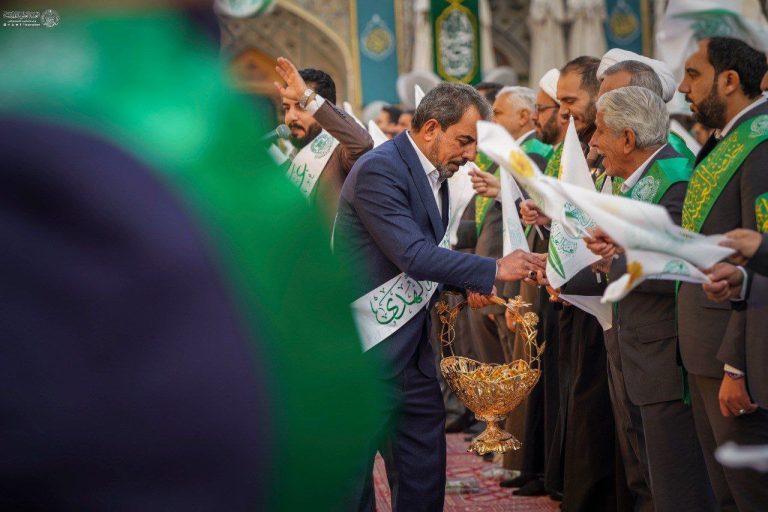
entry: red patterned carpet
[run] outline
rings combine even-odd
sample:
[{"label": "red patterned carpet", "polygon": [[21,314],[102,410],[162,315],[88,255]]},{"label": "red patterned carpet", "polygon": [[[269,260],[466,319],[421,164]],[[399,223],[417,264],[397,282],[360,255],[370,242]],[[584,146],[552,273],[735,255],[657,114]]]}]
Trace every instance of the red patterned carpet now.
[{"label": "red patterned carpet", "polygon": [[[447,439],[447,476],[449,480],[454,479],[475,478],[480,484],[479,492],[460,494],[446,494],[445,512],[495,512],[499,511],[512,512],[546,512],[559,511],[559,503],[547,497],[528,498],[513,496],[510,489],[500,488],[496,480],[484,478],[482,471],[493,466],[489,463],[485,462],[479,457],[466,451],[469,442],[464,441],[466,434],[448,434]],[[374,473],[377,512],[391,512],[389,488],[382,459],[377,457]]]}]

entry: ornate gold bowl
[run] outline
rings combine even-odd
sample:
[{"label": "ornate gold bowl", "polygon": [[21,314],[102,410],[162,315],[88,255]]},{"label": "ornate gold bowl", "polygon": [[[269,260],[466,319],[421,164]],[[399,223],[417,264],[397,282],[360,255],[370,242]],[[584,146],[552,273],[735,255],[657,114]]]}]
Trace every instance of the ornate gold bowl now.
[{"label": "ornate gold bowl", "polygon": [[539,356],[544,347],[536,344],[536,326],[539,317],[533,313],[520,314],[520,308],[529,306],[518,297],[509,304],[502,302],[512,311],[526,341],[526,353],[529,361],[519,359],[503,365],[484,363],[452,354],[452,344],[455,333],[453,327],[463,303],[450,309],[445,302],[438,303],[437,308],[442,325],[441,338],[443,348],[447,347],[451,348],[451,355],[443,357],[440,364],[441,372],[446,382],[462,402],[476,415],[477,419],[486,423],[486,429],[473,439],[468,450],[482,455],[491,452],[502,453],[522,447],[522,443],[499,425],[508,414],[524,401],[539,379],[540,370],[531,366],[535,361],[538,367]]}]

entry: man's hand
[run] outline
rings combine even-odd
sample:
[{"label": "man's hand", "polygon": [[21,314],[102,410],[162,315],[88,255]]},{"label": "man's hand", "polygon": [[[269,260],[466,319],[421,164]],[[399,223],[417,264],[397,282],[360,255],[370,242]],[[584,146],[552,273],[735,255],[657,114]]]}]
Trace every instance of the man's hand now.
[{"label": "man's hand", "polygon": [[584,238],[585,243],[591,252],[605,259],[612,259],[616,254],[620,254],[624,252],[624,249],[619,245],[601,229],[597,228],[591,231],[591,236]]},{"label": "man's hand", "polygon": [[501,259],[497,260],[497,272],[496,279],[503,281],[513,281],[524,280],[535,285],[535,281],[538,271],[544,272],[546,263],[546,254],[537,254],[524,251],[520,249],[517,249]]},{"label": "man's hand", "polygon": [[521,202],[520,207],[521,220],[527,225],[548,225],[551,223],[551,219],[545,215],[535,203],[533,200],[528,199]]},{"label": "man's hand", "polygon": [[507,328],[511,331],[515,331],[517,326],[516,322],[515,317],[512,312],[508,309],[506,309],[505,312],[505,321]]},{"label": "man's hand", "polygon": [[745,265],[747,261],[753,257],[762,242],[763,236],[761,233],[747,229],[736,229],[726,233],[727,239],[720,243],[721,246],[732,248],[739,251],[728,259],[738,265]]},{"label": "man's hand", "polygon": [[487,295],[483,295],[479,293],[471,291],[467,291],[467,301],[469,305],[473,309],[479,309],[496,303],[491,299],[496,296],[497,291],[494,285],[492,289],[491,294]]},{"label": "man's hand", "polygon": [[500,191],[500,180],[490,173],[481,170],[476,167],[468,172],[471,177],[472,184],[475,191],[478,195],[490,198],[496,198]]},{"label": "man's hand", "polygon": [[716,302],[723,302],[730,299],[735,299],[739,297],[743,283],[744,276],[741,270],[737,267],[731,264],[724,262],[719,262],[710,269],[706,270],[707,275],[711,282],[702,285],[704,291],[709,300]]},{"label": "man's hand", "polygon": [[286,86],[282,86],[277,82],[274,83],[280,95],[289,100],[298,102],[308,87],[296,68],[291,61],[283,57],[279,57],[275,68],[277,72],[285,82]]},{"label": "man's hand", "polygon": [[739,416],[755,412],[758,408],[757,404],[752,402],[747,392],[744,378],[734,379],[726,374],[722,381],[719,393],[719,400],[721,413],[726,417]]}]

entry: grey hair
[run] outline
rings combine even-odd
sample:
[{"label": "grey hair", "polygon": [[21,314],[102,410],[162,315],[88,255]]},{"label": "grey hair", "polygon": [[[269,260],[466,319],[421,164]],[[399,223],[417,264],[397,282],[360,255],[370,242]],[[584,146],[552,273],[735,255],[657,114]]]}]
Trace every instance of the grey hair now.
[{"label": "grey hair", "polygon": [[491,115],[491,107],[484,97],[476,90],[469,85],[457,83],[441,83],[428,92],[424,97],[415,111],[412,121],[412,128],[418,132],[427,121],[434,119],[438,122],[443,130],[457,123],[469,108],[475,107],[483,119],[488,120]]},{"label": "grey hair", "polygon": [[669,123],[669,118],[664,101],[656,94],[645,88],[637,86],[628,86],[604,93],[597,101],[598,112],[602,113],[604,122],[611,131],[616,134],[627,128],[632,130],[635,134],[637,150],[661,146],[666,142]]},{"label": "grey hair", "polygon": [[525,108],[532,112],[535,110],[536,97],[536,93],[534,90],[527,87],[519,86],[504,86],[497,94],[497,99],[498,99],[505,95],[509,95],[509,100],[516,106],[520,108]]},{"label": "grey hair", "polygon": [[605,77],[624,71],[630,74],[630,85],[635,86],[643,87],[651,91],[660,97],[663,97],[663,87],[659,77],[652,67],[642,62],[633,60],[626,60],[614,64],[605,71],[604,76]]}]

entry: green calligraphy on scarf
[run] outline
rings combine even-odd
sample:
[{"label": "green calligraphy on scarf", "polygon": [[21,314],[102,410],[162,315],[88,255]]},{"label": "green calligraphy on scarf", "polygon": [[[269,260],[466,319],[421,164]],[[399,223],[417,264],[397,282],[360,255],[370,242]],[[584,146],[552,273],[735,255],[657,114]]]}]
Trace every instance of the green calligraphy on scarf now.
[{"label": "green calligraphy on scarf", "polygon": [[[375,386],[375,370],[362,354],[349,308],[354,292],[350,287],[351,279],[328,249],[329,234],[304,199],[254,142],[265,128],[255,121],[259,115],[253,105],[226,88],[216,48],[210,47],[185,19],[170,10],[153,9],[149,15],[138,11],[61,12],[62,24],[51,30],[0,30],[0,52],[8,73],[0,73],[0,112],[37,118],[95,134],[124,149],[155,172],[160,183],[167,185],[204,232],[224,280],[231,290],[245,329],[271,341],[258,348],[272,384],[272,407],[264,412],[270,443],[279,448],[268,463],[270,502],[264,510],[338,510],[339,493],[360,470],[359,462],[367,455],[372,435],[382,420],[368,404],[384,399]],[[311,300],[301,300],[300,315],[296,302],[311,291]]]},{"label": "green calligraphy on scarf", "polygon": [[768,138],[768,115],[761,115],[741,123],[724,138],[699,164],[692,172],[682,212],[683,228],[699,233],[702,227],[715,203],[727,184],[753,149]]},{"label": "green calligraphy on scarf", "polygon": [[423,300],[423,296],[432,290],[436,283],[429,281],[417,281],[409,276],[402,274],[389,289],[382,287],[378,292],[381,296],[374,296],[370,303],[371,311],[375,317],[377,323],[381,325],[386,325],[397,321],[402,318],[408,307],[415,304],[420,304]]},{"label": "green calligraphy on scarf", "polygon": [[762,233],[768,232],[768,193],[763,193],[756,198],[755,205],[755,211],[757,230]]},{"label": "green calligraphy on scarf", "polygon": [[645,202],[657,204],[672,185],[681,182],[688,182],[690,178],[692,168],[691,163],[687,158],[682,157],[656,160],[649,170],[626,192],[620,192],[619,195]]}]

